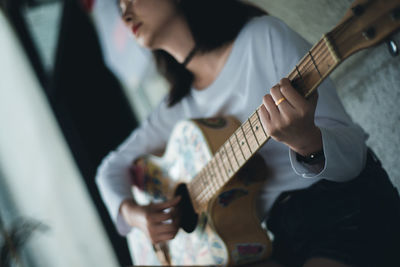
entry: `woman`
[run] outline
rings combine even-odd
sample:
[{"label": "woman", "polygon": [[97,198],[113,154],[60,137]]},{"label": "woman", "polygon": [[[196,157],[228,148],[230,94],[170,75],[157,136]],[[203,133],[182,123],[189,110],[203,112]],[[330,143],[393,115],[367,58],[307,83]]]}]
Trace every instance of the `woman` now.
[{"label": "woman", "polygon": [[[179,219],[170,212],[164,211],[176,206],[181,199],[175,198],[162,203],[142,206],[135,203],[131,195],[130,167],[136,157],[162,149],[168,140],[171,129],[179,119],[233,115],[243,123],[262,102],[259,114],[265,130],[274,139],[258,151],[273,171],[258,198],[257,210],[261,220],[266,220],[275,237],[273,263],[288,266],[389,266],[392,262],[393,246],[388,236],[373,236],[372,242],[365,242],[367,227],[378,221],[367,217],[378,210],[381,204],[389,208],[379,216],[399,220],[392,214],[400,209],[391,204],[398,200],[397,193],[378,164],[367,155],[366,136],[362,129],[353,123],[342,107],[331,82],[327,80],[319,86],[318,93],[306,100],[293,88],[288,79],[283,79],[310,48],[309,44],[279,20],[252,6],[239,1],[223,0],[120,0],[122,18],[139,44],[153,52],[160,72],[170,82],[170,92],[149,117],[117,150],[106,157],[99,168],[96,179],[104,200],[120,233],[126,235],[133,226],[141,229],[154,244],[172,239],[177,234]],[[384,193],[373,195],[379,204],[371,205],[376,208],[366,211],[365,207],[372,204],[364,197],[372,192],[373,187]],[[382,243],[374,256],[368,252],[374,242]],[[385,227],[390,234],[395,224]],[[161,223],[170,219],[174,220],[172,224]]]}]

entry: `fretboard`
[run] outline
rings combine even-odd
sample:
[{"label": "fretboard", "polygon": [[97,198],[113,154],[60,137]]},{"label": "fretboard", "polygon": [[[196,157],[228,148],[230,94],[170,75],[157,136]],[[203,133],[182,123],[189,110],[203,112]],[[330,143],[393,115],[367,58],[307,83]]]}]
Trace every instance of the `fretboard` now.
[{"label": "fretboard", "polygon": [[[207,206],[208,201],[229,181],[234,177],[234,176],[245,164],[270,138],[263,128],[260,119],[259,107],[228,139],[217,151],[214,156],[189,184],[188,188],[196,211],[200,211]],[[292,72],[287,76],[293,85],[303,96],[308,97],[317,87],[332,71],[340,62],[340,60],[326,35],[314,46],[313,46],[294,68]]]}]

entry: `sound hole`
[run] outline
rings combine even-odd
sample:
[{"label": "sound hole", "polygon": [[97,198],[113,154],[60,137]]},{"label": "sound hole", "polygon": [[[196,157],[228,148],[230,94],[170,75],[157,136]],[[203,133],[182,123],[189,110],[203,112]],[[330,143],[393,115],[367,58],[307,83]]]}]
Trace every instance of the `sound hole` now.
[{"label": "sound hole", "polygon": [[178,206],[181,215],[180,226],[183,230],[189,233],[193,232],[197,225],[198,220],[198,216],[195,212],[192,205],[187,188],[185,184],[180,184],[177,188],[175,195],[180,195],[182,198]]}]

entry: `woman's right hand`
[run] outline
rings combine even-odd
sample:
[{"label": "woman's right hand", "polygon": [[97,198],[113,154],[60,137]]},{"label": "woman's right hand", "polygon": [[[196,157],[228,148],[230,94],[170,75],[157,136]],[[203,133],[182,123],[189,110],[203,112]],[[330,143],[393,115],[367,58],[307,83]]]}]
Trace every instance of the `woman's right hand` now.
[{"label": "woman's right hand", "polygon": [[120,211],[124,219],[130,226],[139,228],[146,234],[153,244],[155,244],[173,239],[179,230],[180,216],[177,207],[176,207],[182,197],[178,196],[163,203],[151,203],[151,204],[142,206],[137,204],[131,199],[127,199],[122,202],[120,209]]}]

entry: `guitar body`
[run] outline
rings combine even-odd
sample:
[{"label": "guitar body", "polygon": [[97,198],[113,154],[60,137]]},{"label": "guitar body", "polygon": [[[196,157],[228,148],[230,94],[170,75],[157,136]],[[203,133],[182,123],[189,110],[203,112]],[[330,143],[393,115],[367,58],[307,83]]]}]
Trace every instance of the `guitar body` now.
[{"label": "guitar body", "polygon": [[[188,233],[181,228],[175,238],[167,243],[169,257],[172,265],[238,265],[265,259],[270,255],[272,246],[266,233],[262,228],[255,209],[255,202],[258,192],[265,180],[266,174],[262,169],[251,166],[251,168],[243,168],[239,173],[217,192],[204,209],[198,215],[197,223],[192,233]],[[143,175],[134,191],[135,199],[141,204],[163,201],[173,197],[179,184],[188,184],[213,156],[215,152],[240,124],[233,118],[220,118],[205,120],[190,120],[179,123],[174,129],[163,157],[147,156],[139,158],[134,164],[143,171]],[[140,230],[135,229],[128,235],[131,250],[136,264],[141,265],[158,265],[162,263],[157,256],[149,240]],[[263,160],[256,157],[246,165],[254,164],[263,166]],[[182,199],[181,201],[191,201]]]}]

